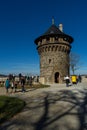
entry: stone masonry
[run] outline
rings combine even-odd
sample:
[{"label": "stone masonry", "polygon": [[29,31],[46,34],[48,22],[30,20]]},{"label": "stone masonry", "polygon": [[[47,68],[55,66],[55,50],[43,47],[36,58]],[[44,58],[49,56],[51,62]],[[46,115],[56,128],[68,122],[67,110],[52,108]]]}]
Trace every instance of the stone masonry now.
[{"label": "stone masonry", "polygon": [[71,47],[70,43],[73,41],[72,37],[63,33],[61,29],[60,31],[59,28],[53,24],[52,25],[45,34],[36,39],[35,42],[37,46],[37,48],[40,58],[40,82],[44,84],[61,83],[63,82],[64,78],[64,76],[69,75],[69,55]]}]

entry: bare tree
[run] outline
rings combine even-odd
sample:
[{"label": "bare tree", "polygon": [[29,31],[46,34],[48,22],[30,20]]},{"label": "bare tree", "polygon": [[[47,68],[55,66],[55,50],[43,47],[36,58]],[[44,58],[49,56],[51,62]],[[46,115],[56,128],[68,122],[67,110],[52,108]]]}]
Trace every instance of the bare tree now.
[{"label": "bare tree", "polygon": [[76,70],[79,69],[79,65],[80,57],[78,54],[74,53],[70,53],[70,68],[73,73],[74,76]]}]

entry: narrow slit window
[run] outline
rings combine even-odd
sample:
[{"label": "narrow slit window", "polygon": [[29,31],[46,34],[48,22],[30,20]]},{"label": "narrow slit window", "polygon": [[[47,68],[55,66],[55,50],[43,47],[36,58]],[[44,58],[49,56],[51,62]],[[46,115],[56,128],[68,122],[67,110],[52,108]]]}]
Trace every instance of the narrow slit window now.
[{"label": "narrow slit window", "polygon": [[51,59],[49,59],[49,65],[51,63]]}]

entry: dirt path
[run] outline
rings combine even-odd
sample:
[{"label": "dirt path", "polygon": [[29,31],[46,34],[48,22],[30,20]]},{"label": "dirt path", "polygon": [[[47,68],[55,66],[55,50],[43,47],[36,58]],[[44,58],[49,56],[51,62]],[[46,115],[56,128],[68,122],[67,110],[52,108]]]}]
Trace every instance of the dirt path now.
[{"label": "dirt path", "polygon": [[[83,83],[67,88],[66,89],[65,85],[52,85],[52,86],[48,88],[38,89],[28,89],[27,92],[24,93],[18,92],[15,94],[9,94],[9,96],[15,96],[20,98],[26,101],[27,105],[25,107],[22,112],[15,116],[10,120],[5,123],[1,126],[0,125],[0,130],[54,130],[86,130],[86,125],[87,125],[86,121],[87,115],[87,83]],[[1,95],[5,94],[5,90],[2,90],[0,87],[0,95],[3,94]]]}]

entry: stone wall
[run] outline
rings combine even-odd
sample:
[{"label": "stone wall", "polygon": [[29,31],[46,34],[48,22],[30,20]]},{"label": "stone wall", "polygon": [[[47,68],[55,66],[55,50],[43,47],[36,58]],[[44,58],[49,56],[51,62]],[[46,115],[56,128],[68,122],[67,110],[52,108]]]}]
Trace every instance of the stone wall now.
[{"label": "stone wall", "polygon": [[46,39],[41,40],[43,41],[41,42],[39,42],[38,46],[37,50],[38,48],[38,52],[40,56],[40,77],[44,77],[44,82],[47,83],[54,83],[55,81],[55,76],[56,72],[59,73],[58,82],[61,83],[63,82],[65,76],[68,75],[69,75],[69,54],[71,46],[70,46],[68,42],[65,41],[61,38],[59,38],[57,42],[55,39],[56,38],[49,38],[48,42]]}]

